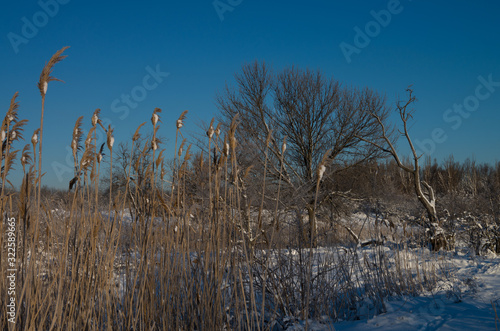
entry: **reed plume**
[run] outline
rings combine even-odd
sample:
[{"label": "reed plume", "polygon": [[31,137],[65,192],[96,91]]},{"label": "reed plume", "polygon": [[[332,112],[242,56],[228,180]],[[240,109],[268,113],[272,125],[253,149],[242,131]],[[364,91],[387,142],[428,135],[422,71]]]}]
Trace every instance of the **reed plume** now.
[{"label": "reed plume", "polygon": [[51,75],[55,64],[61,61],[67,56],[62,53],[69,47],[67,46],[56,52],[46,64],[42,70],[38,84],[38,87],[41,94],[42,100],[41,110],[40,131],[39,143],[38,160],[38,181],[37,204],[37,214],[40,215],[40,200],[41,188],[42,166],[42,152],[43,130],[43,124],[45,103],[45,99],[48,87],[48,83],[52,81],[62,81],[52,76]]},{"label": "reed plume", "polygon": [[33,164],[36,165],[36,145],[38,144],[39,136],[40,129],[36,129],[33,134],[31,140],[33,151]]},{"label": "reed plume", "polygon": [[186,118],[186,113],[187,115],[188,110],[186,110],[182,112],[176,123],[176,125],[177,129],[178,129],[182,128],[184,119]]},{"label": "reed plume", "polygon": [[12,186],[12,184],[7,179],[7,175],[13,164],[18,151],[11,152],[10,148],[13,142],[22,138],[23,127],[27,122],[27,120],[18,121],[18,112],[19,104],[17,100],[18,92],[16,92],[11,99],[9,108],[5,117],[2,123],[0,133],[1,137],[0,154],[1,158],[0,160],[2,182],[2,196],[4,193],[6,181]]},{"label": "reed plume", "polygon": [[23,168],[23,173],[26,173],[26,165],[27,165],[32,162],[32,158],[30,154],[30,145],[28,144],[26,144],[22,151],[21,158],[21,164]]},{"label": "reed plume", "polygon": [[72,151],[74,160],[75,174],[75,176],[78,171],[78,151],[81,150],[81,142],[83,134],[82,125],[83,120],[83,116],[80,116],[75,123],[75,125],[73,131],[71,146]]},{"label": "reed plume", "polygon": [[112,171],[113,151],[114,140],[113,133],[114,129],[111,128],[111,125],[108,126],[107,135],[107,146],[110,152],[110,166],[109,179],[110,183],[109,190],[109,213],[111,213],[112,199]]}]

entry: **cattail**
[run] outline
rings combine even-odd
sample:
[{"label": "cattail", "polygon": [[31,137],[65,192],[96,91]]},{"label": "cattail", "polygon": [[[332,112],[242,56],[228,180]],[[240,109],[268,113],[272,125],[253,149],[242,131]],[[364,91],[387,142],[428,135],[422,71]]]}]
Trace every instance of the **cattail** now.
[{"label": "cattail", "polygon": [[91,146],[92,139],[93,138],[89,137],[85,140],[85,149],[89,149]]},{"label": "cattail", "polygon": [[11,134],[11,140],[14,140],[15,139],[17,135],[16,131],[12,131]]},{"label": "cattail", "polygon": [[152,139],[154,140],[151,140],[151,148],[155,151],[156,151],[158,147],[156,139]]},{"label": "cattail", "polygon": [[282,154],[284,154],[286,150],[287,147],[286,142],[286,137],[283,141],[282,147],[281,152],[282,150]]},{"label": "cattail", "polygon": [[209,138],[210,139],[211,139],[214,133],[214,129],[213,126],[215,118],[212,118],[210,124],[209,123],[209,128],[207,132],[206,133]]},{"label": "cattail", "polygon": [[229,132],[229,141],[231,149],[234,151],[236,150],[237,140],[235,136],[236,136],[236,129],[238,125],[238,114],[236,114],[233,118],[230,125]]},{"label": "cattail", "polygon": [[87,135],[87,137],[85,141],[85,148],[86,150],[90,148],[92,145],[92,140],[93,140],[92,136],[95,130],[95,127],[92,127],[89,131]]},{"label": "cattail", "polygon": [[20,120],[22,121],[17,121],[13,126],[11,132],[11,139],[14,140],[24,139],[22,133],[24,131],[23,126],[29,121],[27,120]]},{"label": "cattail", "polygon": [[90,147],[92,141],[92,137],[90,136],[90,132],[85,141],[86,150],[87,149]]},{"label": "cattail", "polygon": [[17,113],[19,105],[18,101],[16,101],[16,100],[18,96],[18,92],[17,91],[11,99],[9,109],[6,115],[2,124],[2,129],[8,130],[11,122],[15,121],[17,118]]},{"label": "cattail", "polygon": [[231,136],[230,139],[230,147],[234,150],[232,151],[236,150],[237,142],[237,140],[235,136]]},{"label": "cattail", "polygon": [[41,129],[36,129],[38,130],[35,130],[32,136],[31,141],[33,145],[36,145],[38,142],[38,134],[40,130]]},{"label": "cattail", "polygon": [[110,149],[114,148],[113,147],[114,142],[114,138],[113,136],[109,136],[108,140],[107,141],[109,150]]},{"label": "cattail", "polygon": [[111,128],[111,125],[108,126],[107,137],[107,145],[109,150],[112,150],[114,142],[114,138],[112,134],[113,134],[114,129]]},{"label": "cattail", "polygon": [[207,132],[207,136],[210,138],[212,138],[213,134],[214,134],[214,130],[212,126],[211,125]]},{"label": "cattail", "polygon": [[2,142],[4,141],[6,137],[6,133],[5,130],[2,129],[0,133],[0,137]]},{"label": "cattail", "polygon": [[101,163],[101,161],[103,157],[103,151],[105,144],[106,143],[102,143],[100,149],[99,153],[97,155],[97,159],[98,163]]},{"label": "cattail", "polygon": [[96,109],[93,114],[91,121],[92,121],[92,125],[95,127],[99,121],[99,117],[98,116],[100,112],[100,109]]},{"label": "cattail", "polygon": [[221,123],[218,123],[218,124],[215,130],[215,133],[217,137],[220,135],[221,131],[220,129]]},{"label": "cattail", "polygon": [[186,152],[184,158],[184,163],[185,163],[190,160],[192,155],[190,154],[190,150],[192,145],[191,144],[187,147]]},{"label": "cattail", "polygon": [[80,148],[80,144],[82,137],[82,133],[84,132],[80,129],[82,125],[83,116],[80,116],[77,120],[74,127],[73,131],[73,135],[72,139],[71,146],[73,152],[73,156],[76,157],[77,152]]},{"label": "cattail", "polygon": [[155,113],[153,113],[151,120],[152,124],[155,125],[156,125],[159,119],[159,116]]},{"label": "cattail", "polygon": [[146,124],[146,122],[143,122],[136,130],[132,138],[133,142],[137,141],[140,137],[139,131],[142,126]]},{"label": "cattail", "polygon": [[320,182],[322,178],[326,169],[326,166],[323,164],[321,164],[318,168],[318,179]]},{"label": "cattail", "polygon": [[178,157],[182,157],[181,156],[183,152],[183,150],[184,142],[186,140],[184,140],[179,148],[178,153]]},{"label": "cattail", "polygon": [[26,144],[22,151],[21,163],[23,167],[23,172],[27,163],[32,161],[32,159],[29,151],[30,149],[30,145],[28,144]]},{"label": "cattail", "polygon": [[163,161],[163,154],[165,150],[166,149],[162,149],[159,154],[155,162],[156,166],[156,168],[159,168],[160,167],[160,163],[164,162]]},{"label": "cattail", "polygon": [[80,162],[80,169],[85,172],[87,171],[90,165],[92,165],[93,161],[93,155],[94,155],[92,150],[86,150],[83,155]]},{"label": "cattail", "polygon": [[74,154],[76,154],[76,151],[78,147],[77,141],[74,139],[73,139],[71,144],[71,148],[72,148]]},{"label": "cattail", "polygon": [[61,54],[69,47],[64,47],[58,51],[53,55],[49,61],[44,67],[41,73],[40,78],[38,83],[38,87],[42,96],[45,97],[47,90],[48,86],[48,82],[53,81],[62,81],[51,76],[52,71],[55,64],[63,60],[67,56]]},{"label": "cattail", "polygon": [[177,129],[178,129],[182,128],[184,119],[186,118],[186,113],[187,115],[188,110],[186,110],[182,112],[177,121],[176,124]]},{"label": "cattail", "polygon": [[228,142],[225,142],[223,150],[223,154],[227,157],[229,155],[229,151],[230,147]]},{"label": "cattail", "polygon": [[329,151],[326,151],[322,158],[320,162],[317,170],[318,182],[318,184],[321,180],[326,170],[326,165],[328,161],[329,156],[331,152],[331,149],[327,150]]},{"label": "cattail", "polygon": [[151,121],[154,127],[158,122],[159,120],[160,122],[159,116],[160,115],[156,114],[161,112],[161,109],[159,108],[155,108],[152,115]]},{"label": "cattail", "polygon": [[185,140],[184,138],[180,145],[178,152],[178,153],[179,158],[182,154],[184,146],[186,142],[186,138]]}]

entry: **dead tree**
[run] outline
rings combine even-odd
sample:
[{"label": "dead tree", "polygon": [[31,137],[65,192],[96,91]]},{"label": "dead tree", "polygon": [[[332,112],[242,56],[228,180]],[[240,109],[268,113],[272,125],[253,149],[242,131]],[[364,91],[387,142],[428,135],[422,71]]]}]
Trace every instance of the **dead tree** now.
[{"label": "dead tree", "polygon": [[425,181],[421,179],[419,160],[424,155],[418,155],[408,132],[408,120],[412,118],[414,111],[413,109],[409,110],[409,106],[415,101],[412,88],[407,88],[408,99],[405,103],[397,102],[397,110],[403,124],[403,131],[399,130],[400,135],[405,137],[411,149],[413,160],[413,165],[409,165],[402,162],[394,146],[394,141],[390,138],[392,132],[388,131],[383,121],[378,114],[372,112],[371,114],[377,121],[381,129],[383,144],[372,141],[369,142],[381,150],[393,157],[399,168],[411,175],[413,179],[414,189],[416,195],[419,201],[426,210],[428,217],[428,221],[426,225],[430,233],[430,242],[433,250],[438,250],[441,248],[449,248],[446,237],[443,230],[440,226],[440,221],[437,215],[436,208],[436,197],[433,188]]}]

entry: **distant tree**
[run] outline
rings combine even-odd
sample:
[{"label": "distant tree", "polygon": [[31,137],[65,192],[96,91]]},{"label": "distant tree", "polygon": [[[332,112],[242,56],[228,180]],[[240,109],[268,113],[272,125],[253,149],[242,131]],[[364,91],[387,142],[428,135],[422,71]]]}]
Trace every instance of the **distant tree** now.
[{"label": "distant tree", "polygon": [[[296,207],[305,208],[308,213],[311,244],[315,245],[317,239],[315,214],[317,209],[323,202],[332,197],[332,192],[328,190],[328,179],[335,173],[380,156],[382,152],[369,142],[380,141],[382,134],[377,118],[384,123],[388,115],[384,98],[372,90],[343,87],[335,79],[324,77],[321,72],[289,67],[275,74],[263,63],[254,62],[243,66],[242,71],[235,75],[236,86],[226,88],[217,98],[217,103],[221,111],[220,121],[227,126],[234,117],[238,114],[239,125],[236,137],[242,152],[242,160],[254,166],[255,171],[262,170],[267,159],[266,176],[273,182],[280,180],[284,183],[288,198]],[[317,191],[315,186],[319,183],[318,172],[320,165],[324,165],[326,171]],[[282,146],[286,140],[286,151]],[[376,118],[370,114],[377,114]]]},{"label": "distant tree", "polygon": [[[158,166],[150,161],[153,151],[151,145],[151,136],[142,136],[138,135],[136,139],[132,141],[132,144],[121,142],[115,149],[113,157],[112,188],[112,192],[124,192],[128,182],[127,196],[127,200],[134,212],[134,216],[146,212],[140,209],[147,203],[143,202],[151,198],[152,190],[151,176],[152,168]],[[167,171],[162,162],[156,172],[161,175],[156,178],[156,188],[161,189],[165,186],[163,180]],[[109,187],[109,178],[105,175],[101,180],[104,187]],[[156,138],[157,143],[161,142],[161,138]],[[105,197],[108,190],[103,190]]]},{"label": "distant tree", "polygon": [[[404,136],[410,147],[413,159],[413,165],[402,162],[393,142],[389,136],[387,126],[377,113],[371,113],[370,115],[377,120],[378,124],[381,129],[383,143],[372,142],[373,145],[392,156],[400,168],[413,176],[413,181],[415,193],[418,199],[426,209],[430,223],[437,223],[439,220],[437,216],[436,208],[435,204],[436,200],[434,191],[430,185],[425,181],[421,180],[421,167],[419,161],[423,155],[418,155],[411,140],[408,129],[408,120],[411,118],[414,111],[408,108],[415,100],[411,89],[407,89],[409,97],[405,103],[398,102],[397,109],[403,125],[403,130],[399,133]],[[422,185],[426,189],[425,194]]]}]

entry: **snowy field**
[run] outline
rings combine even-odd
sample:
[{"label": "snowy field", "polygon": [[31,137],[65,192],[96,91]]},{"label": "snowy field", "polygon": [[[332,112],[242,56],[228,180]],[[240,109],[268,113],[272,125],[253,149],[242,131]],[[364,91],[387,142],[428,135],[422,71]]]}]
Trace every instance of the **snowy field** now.
[{"label": "snowy field", "polygon": [[[434,292],[415,297],[409,297],[391,300],[385,303],[387,312],[373,317],[356,321],[341,322],[334,324],[334,330],[468,330],[498,330],[500,323],[499,317],[500,309],[500,259],[494,256],[477,258],[459,254],[450,256],[450,262],[455,269],[454,274],[455,279],[442,282],[442,287]],[[331,326],[314,323],[310,326],[312,330],[332,330]],[[296,326],[290,330],[297,330],[301,328]]]},{"label": "snowy field", "polygon": [[[457,241],[455,249],[449,252],[432,253],[426,248],[405,250],[408,260],[413,262],[427,260],[426,268],[436,268],[442,276],[434,288],[414,296],[394,296],[384,300],[384,312],[380,314],[373,314],[373,304],[369,301],[359,305],[356,318],[345,321],[340,321],[332,323],[326,315],[323,319],[309,321],[308,330],[464,330],[468,331],[477,330],[500,330],[500,257],[492,253],[482,256],[476,256],[466,245],[463,241]],[[369,232],[373,232],[374,222],[361,214],[355,214],[349,221],[373,228]],[[291,330],[305,330],[305,322],[296,320],[282,325],[282,329]],[[368,252],[367,256],[373,256],[373,248],[358,248],[358,252]],[[389,253],[393,247],[389,241],[385,243],[384,250]],[[397,227],[395,231],[400,232]]]},{"label": "snowy field", "polygon": [[[500,322],[498,315],[500,311],[500,258],[492,255],[485,257],[478,257],[457,251],[440,254],[426,252],[430,255],[437,254],[434,261],[432,257],[426,261],[426,268],[433,266],[447,269],[442,273],[447,275],[448,279],[438,281],[436,288],[414,296],[396,296],[384,299],[383,307],[384,312],[377,314],[373,303],[368,299],[358,305],[350,320],[334,322],[327,316],[308,321],[308,330],[467,330],[499,330]],[[306,330],[305,321],[293,316],[278,317],[269,324],[274,326],[271,330]],[[323,256],[328,254],[329,249],[318,248],[314,251],[314,255]],[[358,248],[358,253],[370,256],[374,248]],[[409,255],[415,254],[421,258],[422,249],[412,251]],[[313,264],[313,274],[318,268],[318,264]]]},{"label": "snowy field", "polygon": [[[328,270],[322,277],[328,285],[326,289],[333,293],[325,293],[325,298],[334,298],[354,292],[356,297],[354,308],[351,303],[344,311],[338,310],[336,322],[326,315],[306,322],[298,317],[300,313],[291,309],[289,315],[270,312],[265,324],[272,330],[331,330],[500,330],[500,258],[492,253],[485,256],[476,256],[462,241],[457,241],[455,249],[448,251],[432,252],[426,247],[418,247],[414,245],[404,245],[387,239],[382,246],[368,245],[364,247],[361,245],[325,247],[314,249],[311,267],[313,278],[323,271]],[[257,250],[255,255],[268,269],[252,269],[254,273],[267,274],[270,278],[275,277],[277,287],[270,297],[276,297],[285,290],[283,278],[299,278],[299,255],[308,256],[309,250],[285,249],[281,250]],[[419,288],[415,295],[407,295],[408,290],[394,291],[375,303],[372,299],[373,295],[366,288],[366,280],[378,276],[383,280],[405,281],[403,276],[398,278],[397,271],[398,266],[405,265],[404,273],[410,271],[415,283]],[[362,225],[368,233],[364,240],[368,239],[375,230],[374,218],[366,218],[358,214],[349,219],[350,224]],[[119,272],[120,268],[116,268],[114,280],[121,297],[126,286],[125,276]],[[119,217],[129,227],[131,223],[130,213],[126,211]],[[261,302],[259,296],[263,285],[255,282],[256,295],[259,306]],[[141,256],[134,253],[127,256],[139,262]],[[388,268],[388,273],[381,272],[379,268]],[[191,259],[202,258],[193,253]],[[366,272],[367,266],[373,266],[373,270]],[[283,270],[277,266],[288,264]],[[395,228],[394,232],[399,233],[401,229]],[[316,295],[313,288],[312,295]]]}]

